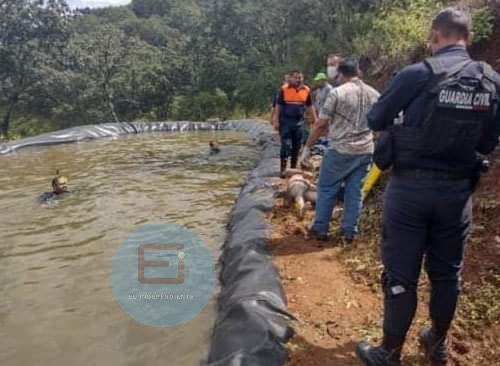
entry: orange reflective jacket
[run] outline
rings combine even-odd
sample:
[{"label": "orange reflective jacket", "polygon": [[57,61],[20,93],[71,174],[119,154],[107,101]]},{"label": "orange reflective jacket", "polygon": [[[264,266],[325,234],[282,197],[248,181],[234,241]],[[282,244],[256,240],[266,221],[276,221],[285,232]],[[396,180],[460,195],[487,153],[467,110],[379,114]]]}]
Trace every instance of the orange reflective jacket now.
[{"label": "orange reflective jacket", "polygon": [[310,95],[310,88],[307,86],[302,86],[297,89],[289,86],[285,84],[282,88],[283,102],[287,104],[300,104],[305,105]]}]

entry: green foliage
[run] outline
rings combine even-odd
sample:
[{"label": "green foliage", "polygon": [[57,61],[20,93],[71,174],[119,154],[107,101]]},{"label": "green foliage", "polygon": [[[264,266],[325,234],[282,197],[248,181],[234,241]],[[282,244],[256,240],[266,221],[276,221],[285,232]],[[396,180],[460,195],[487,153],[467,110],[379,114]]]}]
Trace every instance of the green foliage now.
[{"label": "green foliage", "polygon": [[[127,6],[80,10],[76,13],[69,12],[64,0],[35,1],[31,0],[0,0],[0,118],[0,133],[9,129],[10,115],[16,120],[16,130],[21,123],[27,126],[23,133],[35,132],[32,121],[51,121],[47,126],[58,128],[88,123],[145,119],[149,120],[227,118],[236,115],[263,115],[269,111],[272,98],[281,84],[283,74],[294,67],[304,71],[308,83],[316,72],[325,71],[326,54],[362,55],[382,74],[416,56],[420,56],[426,44],[430,19],[437,9],[449,1],[414,0],[302,0],[134,0]],[[474,11],[475,42],[481,42],[492,34],[494,19],[491,9],[484,7]]]},{"label": "green foliage", "polygon": [[376,59],[393,59],[404,55],[408,55],[412,50],[425,47],[427,39],[429,35],[429,25],[432,18],[439,8],[443,6],[442,2],[430,0],[416,0],[396,5],[383,7],[374,14],[369,14],[373,19],[372,23],[368,31],[357,35],[354,42],[356,51],[361,54],[369,56]]},{"label": "green foliage", "polygon": [[495,17],[493,11],[490,7],[485,6],[474,10],[472,13],[473,33],[474,31],[473,43],[479,43],[489,38],[493,32],[495,21]]},{"label": "green foliage", "polygon": [[153,0],[132,0],[131,7],[135,14],[140,17],[162,16],[166,15],[169,9],[169,1]]},{"label": "green foliage", "polygon": [[18,103],[28,100],[45,82],[44,71],[54,67],[54,58],[64,45],[67,38],[67,33],[68,9],[64,1],[54,0],[46,2],[22,0],[5,0],[0,3],[0,65],[0,104],[5,111],[0,126],[0,135],[9,133],[11,115]]},{"label": "green foliage", "polygon": [[20,138],[27,137],[44,133],[49,132],[55,128],[51,122],[51,121],[37,117],[33,117],[26,113],[24,113],[22,117],[16,119],[12,126],[12,129],[10,134],[10,138]]},{"label": "green foliage", "polygon": [[257,113],[263,113],[269,111],[271,108],[272,97],[276,94],[282,81],[282,77],[288,70],[288,69],[276,67],[267,67],[257,75],[248,74],[241,80],[240,87],[235,97],[236,101],[242,108],[246,116],[249,116],[252,112]]},{"label": "green foliage", "polygon": [[104,8],[88,9],[80,10],[80,13],[87,16],[94,15],[102,24],[103,22],[117,24],[121,22],[135,17],[135,14],[130,7],[121,6],[119,7],[108,7]]},{"label": "green foliage", "polygon": [[118,75],[130,66],[130,51],[135,48],[135,40],[126,36],[123,32],[114,26],[105,24],[98,27],[91,32],[86,34],[74,34],[68,45],[69,54],[73,62],[74,69],[87,77],[87,85],[86,90],[91,92],[94,97],[97,97],[96,102],[103,111],[109,109],[108,119],[112,118],[116,121],[119,121],[115,104],[114,96],[121,85],[116,82]]},{"label": "green foliage", "polygon": [[312,33],[307,33],[295,36],[293,40],[294,47],[291,51],[291,58],[296,68],[300,68],[305,74],[308,79],[309,82],[313,76],[319,72],[326,72],[325,55],[330,54],[329,49],[325,47],[323,43]]},{"label": "green foliage", "polygon": [[218,118],[223,120],[227,118],[227,113],[229,105],[229,101],[227,96],[221,89],[217,89],[212,92],[208,92],[204,91],[192,96],[183,96],[178,101],[178,109],[176,112],[176,119],[203,121],[212,118]]}]

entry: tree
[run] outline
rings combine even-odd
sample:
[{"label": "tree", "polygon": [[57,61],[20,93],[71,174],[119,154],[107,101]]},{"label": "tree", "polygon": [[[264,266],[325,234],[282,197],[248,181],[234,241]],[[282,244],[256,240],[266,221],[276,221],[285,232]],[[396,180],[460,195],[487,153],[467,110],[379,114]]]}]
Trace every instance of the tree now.
[{"label": "tree", "polygon": [[0,135],[8,135],[12,113],[17,104],[28,97],[38,86],[42,78],[42,69],[51,67],[54,61],[55,56],[64,46],[67,40],[67,25],[69,10],[65,2],[61,0],[38,1],[20,0],[3,0],[0,4],[0,65],[0,103],[5,107],[5,113],[0,124]]},{"label": "tree", "polygon": [[114,97],[116,91],[113,87],[113,83],[120,72],[130,66],[129,57],[131,51],[134,47],[135,40],[129,38],[120,30],[114,26],[110,25],[101,25],[92,32],[87,34],[80,35],[74,34],[69,46],[71,55],[74,61],[75,68],[80,72],[87,75],[92,82],[87,86],[90,88],[95,88],[95,94],[103,96],[112,117],[116,122],[120,121],[119,117],[116,112]]},{"label": "tree", "polygon": [[142,17],[161,16],[159,17],[166,15],[170,7],[170,1],[160,0],[132,0],[131,7],[138,17]]},{"label": "tree", "polygon": [[184,56],[169,48],[156,48],[143,42],[137,41],[136,46],[130,56],[129,66],[120,73],[114,82],[119,102],[119,110],[124,114],[128,114],[134,118],[140,117],[145,114],[151,115],[158,119],[168,119],[174,99],[179,91],[184,89],[189,80],[189,72],[185,66],[187,62]]},{"label": "tree", "polygon": [[[172,117],[201,119],[213,116],[223,117],[243,111],[248,115],[267,111],[284,73],[292,68],[304,70],[307,82],[318,71],[324,70],[326,55],[332,53],[363,56],[364,64],[376,67],[363,70],[368,80],[383,80],[400,64],[421,56],[430,18],[436,8],[450,2],[425,0],[252,0],[134,0],[127,6],[80,10],[71,14],[62,0],[0,0],[0,132],[6,134],[11,120],[20,113],[49,121],[58,127],[76,124],[144,118],[166,119]],[[474,30],[479,40],[486,40],[493,30],[492,0],[484,3],[490,6],[474,11]]]}]

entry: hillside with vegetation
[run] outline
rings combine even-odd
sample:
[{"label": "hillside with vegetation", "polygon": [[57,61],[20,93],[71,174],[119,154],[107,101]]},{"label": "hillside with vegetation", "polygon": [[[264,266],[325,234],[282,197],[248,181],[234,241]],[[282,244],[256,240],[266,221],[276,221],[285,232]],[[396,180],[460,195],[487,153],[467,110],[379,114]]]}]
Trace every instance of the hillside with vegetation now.
[{"label": "hillside with vegetation", "polygon": [[[428,0],[133,0],[126,6],[71,11],[64,0],[0,0],[0,140],[17,138],[79,125],[118,121],[199,120],[262,116],[269,111],[272,97],[286,72],[294,67],[303,70],[309,84],[315,73],[325,70],[326,55],[333,53],[358,56],[365,78],[381,90],[396,70],[427,55],[428,24],[436,10],[453,2]],[[343,365],[357,365],[353,352],[355,341],[364,338],[380,340],[381,293],[379,284],[382,186],[378,186],[368,200],[362,218],[363,231],[358,246],[351,249],[323,248],[321,243],[305,242],[303,234],[312,217],[300,222],[279,204],[269,216],[275,230],[269,243],[289,300],[289,309],[301,319],[295,326],[297,334],[289,345],[292,365],[324,365],[336,360]],[[475,222],[467,252],[461,303],[450,341],[453,366],[498,365],[500,302],[500,189],[500,153],[499,149],[490,157],[492,166],[475,197]],[[470,49],[473,56],[500,68],[500,2],[496,0],[471,0],[463,2],[473,9],[474,39]],[[415,331],[427,318],[427,310],[421,305],[405,361],[413,365],[426,365],[417,347]],[[421,291],[421,304],[427,300],[427,291]],[[427,288],[429,282],[423,277],[421,287]]]},{"label": "hillside with vegetation", "polygon": [[[77,125],[114,121],[224,118],[260,115],[268,111],[271,97],[285,72],[293,67],[304,70],[307,80],[325,67],[325,56],[330,53],[359,56],[367,79],[381,88],[390,74],[407,62],[424,56],[428,22],[433,13],[446,2],[426,0],[303,0],[134,0],[127,6],[71,11],[64,0],[37,1],[29,0],[0,0],[0,135],[14,138]],[[494,29],[496,12],[495,1],[474,1],[475,49],[483,49]]]}]

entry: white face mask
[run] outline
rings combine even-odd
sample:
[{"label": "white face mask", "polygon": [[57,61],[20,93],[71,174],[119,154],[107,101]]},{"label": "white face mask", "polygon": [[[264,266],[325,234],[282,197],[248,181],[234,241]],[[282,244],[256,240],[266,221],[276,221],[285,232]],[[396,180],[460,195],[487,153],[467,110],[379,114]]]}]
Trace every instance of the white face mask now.
[{"label": "white face mask", "polygon": [[338,70],[336,66],[328,66],[327,71],[328,76],[330,79],[334,79],[336,78],[338,74]]}]

